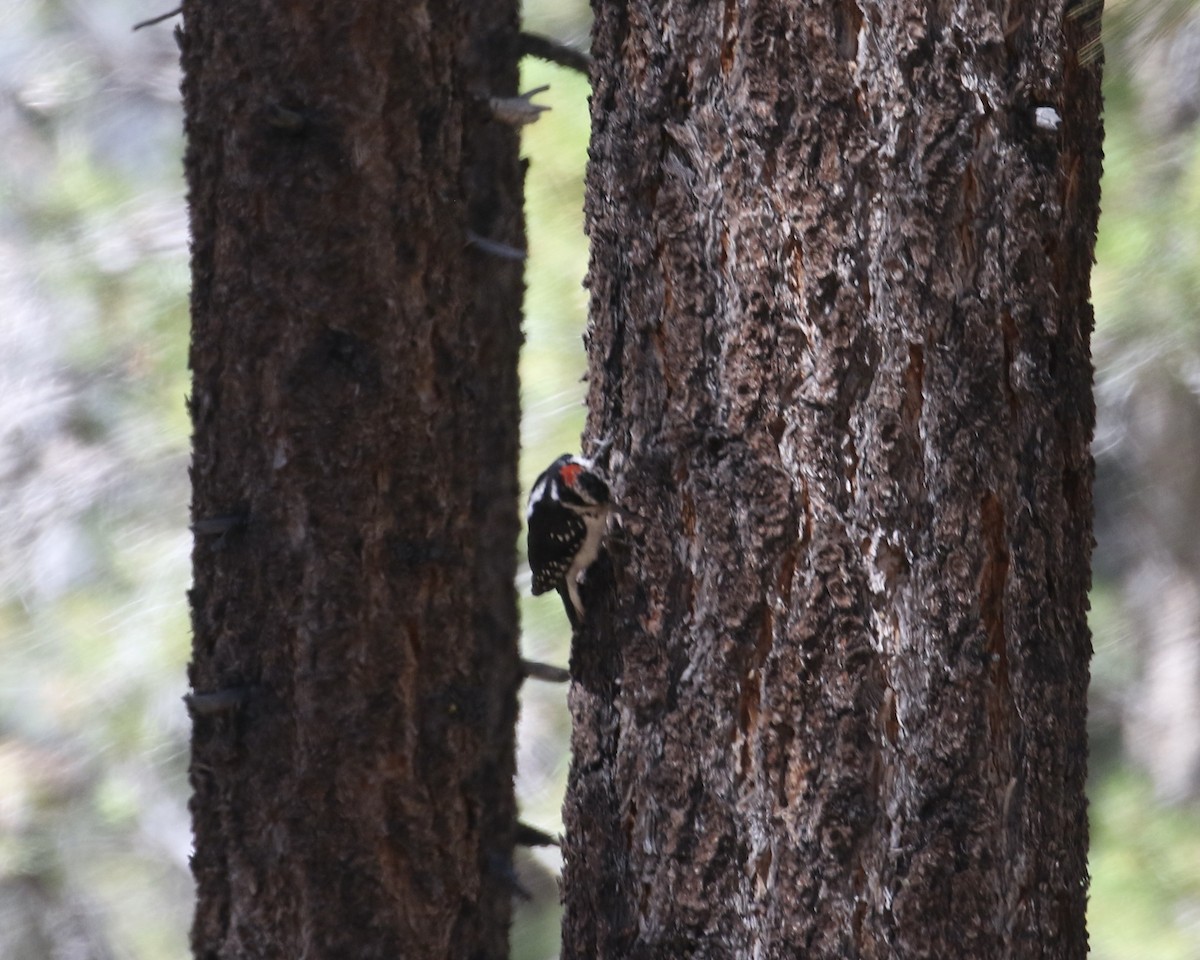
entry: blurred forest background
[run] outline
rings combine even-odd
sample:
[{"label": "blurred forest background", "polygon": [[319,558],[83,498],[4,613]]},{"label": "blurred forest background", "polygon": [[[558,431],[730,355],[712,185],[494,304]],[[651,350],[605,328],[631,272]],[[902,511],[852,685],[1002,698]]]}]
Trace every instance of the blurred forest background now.
[{"label": "blurred forest background", "polygon": [[[189,583],[187,368],[187,242],[174,20],[133,33],[132,24],[167,10],[142,0],[8,0],[0,6],[0,661],[0,956],[8,960],[184,960],[191,909],[187,767],[189,723],[182,702],[189,642],[185,592]],[[1091,787],[1093,956],[1103,960],[1200,959],[1200,258],[1200,5],[1194,0],[1113,0],[1106,15],[1107,157],[1095,291],[1098,418]],[[526,131],[530,252],[523,385],[525,484],[555,455],[577,448],[582,422],[585,241],[580,226],[588,128],[586,80],[562,69],[527,59],[522,89],[551,84],[538,101],[554,109]],[[565,689],[532,681],[523,690],[518,789],[524,820],[556,833],[567,766]],[[518,960],[544,960],[557,954],[556,853],[521,853],[520,874],[530,898],[520,903],[512,940]],[[569,632],[557,602],[529,599],[527,573],[521,585],[525,657],[565,665]],[[525,28],[586,48],[589,16],[584,0],[525,0]]]}]

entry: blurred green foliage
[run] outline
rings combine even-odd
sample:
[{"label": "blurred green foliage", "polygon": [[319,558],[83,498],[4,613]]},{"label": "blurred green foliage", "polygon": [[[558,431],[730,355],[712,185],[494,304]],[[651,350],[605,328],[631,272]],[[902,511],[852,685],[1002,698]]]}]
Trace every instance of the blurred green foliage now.
[{"label": "blurred green foliage", "polygon": [[[530,161],[525,186],[529,253],[525,315],[526,342],[521,361],[522,409],[522,503],[537,475],[561,452],[578,452],[583,428],[586,360],[581,339],[586,323],[587,297],[582,285],[587,266],[587,246],[582,230],[583,184],[589,128],[587,79],[578,73],[528,57],[521,69],[521,90],[550,85],[536,100],[552,109],[523,131],[522,154]],[[570,721],[563,688],[533,681],[524,685],[518,740],[518,800],[523,819],[554,834],[562,830],[560,809],[567,776]],[[514,960],[545,960],[558,954],[560,909],[556,876],[562,864],[555,848],[544,848],[523,854],[517,865],[532,899],[517,903],[511,939]],[[523,630],[522,655],[534,660],[566,666],[569,655],[570,630],[556,595],[531,598],[522,535],[519,586]],[[589,17],[585,3],[526,3],[524,24],[529,31],[567,39],[586,50]]]},{"label": "blurred green foliage", "polygon": [[1126,770],[1117,769],[1093,784],[1091,791],[1092,847],[1090,861],[1092,884],[1089,908],[1089,925],[1093,957],[1097,960],[1194,960],[1200,956],[1200,825],[1195,810],[1165,809],[1155,804],[1149,784]]},{"label": "blurred green foliage", "polygon": [[1105,15],[1105,158],[1101,218],[1092,283],[1100,339],[1161,340],[1184,336],[1195,352],[1198,328],[1196,312],[1200,295],[1200,126],[1196,121],[1200,105],[1195,66],[1198,57],[1196,0],[1109,0]]},{"label": "blurred green foliage", "polygon": [[1194,338],[1197,330],[1196,306],[1200,301],[1200,234],[1195,226],[1200,222],[1200,126],[1193,125],[1168,146],[1140,121],[1141,101],[1119,59],[1110,57],[1105,86],[1105,172],[1102,195],[1103,214],[1098,235],[1093,283],[1098,335],[1135,339],[1184,335]]}]

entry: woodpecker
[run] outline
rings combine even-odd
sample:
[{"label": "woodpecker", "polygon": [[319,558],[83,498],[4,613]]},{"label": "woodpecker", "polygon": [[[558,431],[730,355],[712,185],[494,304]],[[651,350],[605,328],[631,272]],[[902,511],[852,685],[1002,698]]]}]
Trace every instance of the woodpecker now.
[{"label": "woodpecker", "polygon": [[579,592],[579,581],[598,556],[611,508],[610,489],[596,472],[592,461],[565,453],[554,461],[537,479],[530,495],[527,513],[528,541],[528,557],[533,577],[532,593],[536,596],[555,588],[562,596],[567,615],[574,629],[582,622],[584,611]]}]

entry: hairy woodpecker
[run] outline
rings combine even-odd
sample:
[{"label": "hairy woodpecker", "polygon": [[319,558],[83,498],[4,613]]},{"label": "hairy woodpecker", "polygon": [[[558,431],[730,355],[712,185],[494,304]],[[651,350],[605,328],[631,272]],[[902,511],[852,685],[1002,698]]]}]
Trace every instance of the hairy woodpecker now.
[{"label": "hairy woodpecker", "polygon": [[532,593],[536,596],[555,588],[562,596],[568,617],[574,629],[582,622],[584,611],[579,592],[579,581],[598,556],[611,508],[610,492],[607,485],[595,471],[592,461],[565,453],[554,461],[537,479],[531,492],[527,514],[528,538],[528,557],[532,573]]}]

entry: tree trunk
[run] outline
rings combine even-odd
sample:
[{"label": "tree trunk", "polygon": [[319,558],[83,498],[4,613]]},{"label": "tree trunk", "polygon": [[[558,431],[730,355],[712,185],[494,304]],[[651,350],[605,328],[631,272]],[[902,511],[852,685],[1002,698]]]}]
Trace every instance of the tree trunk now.
[{"label": "tree trunk", "polygon": [[490,118],[487,96],[515,93],[518,33],[514,3],[447,2],[432,15],[420,5],[185,1],[182,37],[193,253],[194,591],[192,803],[198,900],[192,943],[196,958],[502,957],[506,952],[513,817],[513,737],[518,677],[515,592],[520,264],[482,251],[472,236],[523,247],[518,137]]},{"label": "tree trunk", "polygon": [[610,470],[625,524],[610,540],[611,571],[596,569],[589,585],[589,619],[573,651],[574,760],[566,803],[564,958],[1084,957],[1086,950],[1085,696],[1091,643],[1086,618],[1091,530],[1089,283],[1101,166],[1097,24],[1042,0],[999,15],[981,5],[730,3],[595,5],[593,136],[586,219],[592,240],[589,434],[614,439]]}]

